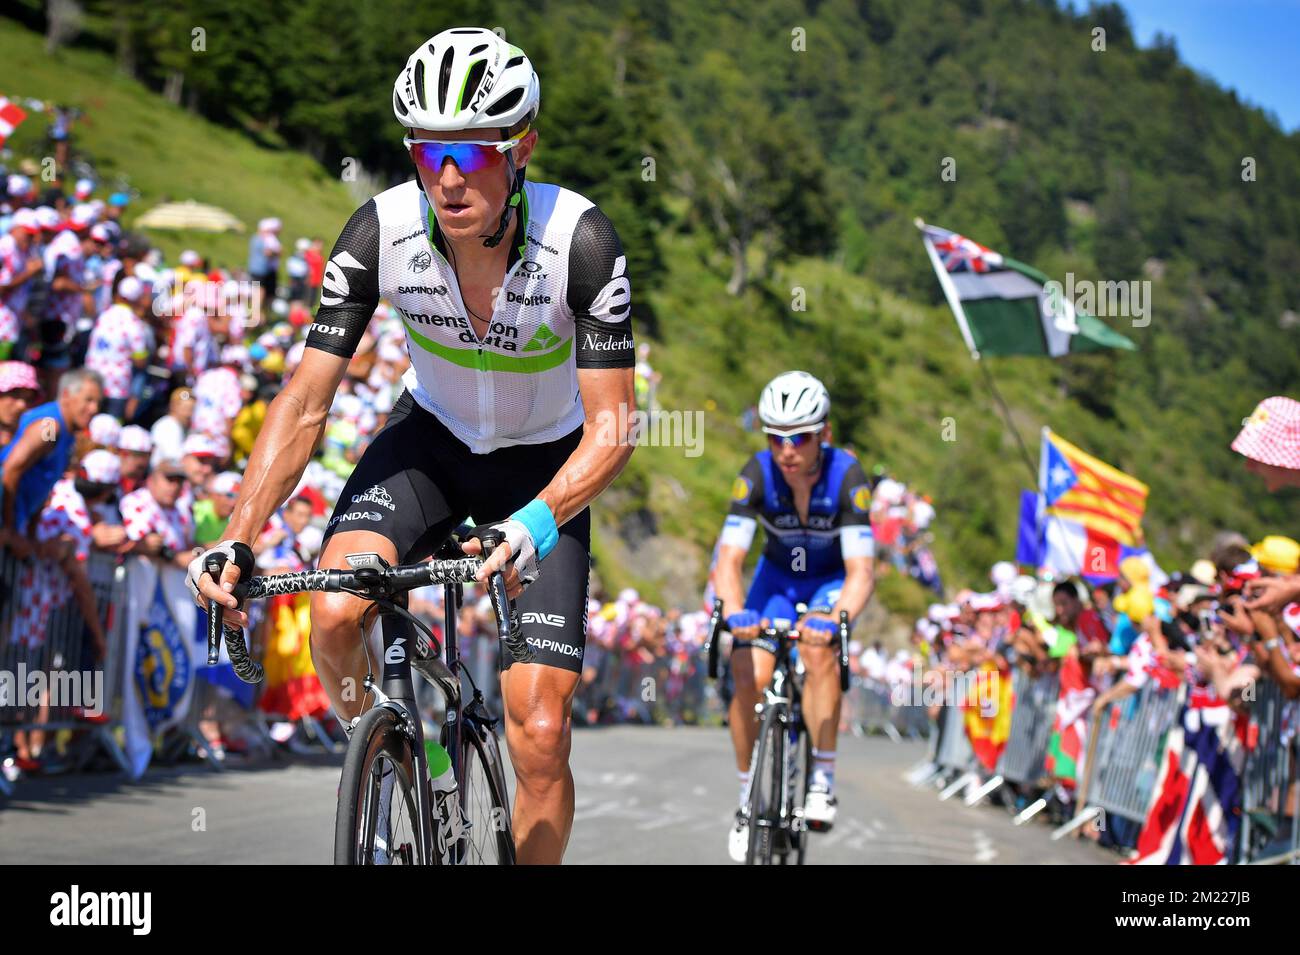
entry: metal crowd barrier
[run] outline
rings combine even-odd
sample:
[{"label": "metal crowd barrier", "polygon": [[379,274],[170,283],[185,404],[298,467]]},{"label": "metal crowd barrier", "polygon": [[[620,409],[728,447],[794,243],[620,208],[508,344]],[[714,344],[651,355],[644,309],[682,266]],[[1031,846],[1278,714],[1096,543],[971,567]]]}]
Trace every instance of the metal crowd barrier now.
[{"label": "metal crowd barrier", "polygon": [[1051,834],[1056,841],[1106,812],[1140,825],[1145,821],[1151,795],[1157,782],[1163,738],[1178,718],[1186,690],[1184,685],[1168,690],[1160,689],[1154,680],[1149,680],[1137,694],[1111,703],[1093,719],[1089,739],[1084,781],[1080,788],[1079,805],[1075,816]]},{"label": "metal crowd barrier", "polygon": [[[92,551],[85,565],[106,640],[106,656],[98,659],[91,636],[75,600],[71,597],[51,609],[42,635],[34,637],[17,621],[22,608],[41,598],[42,577],[63,576],[57,566],[37,559],[21,561],[8,551],[0,551],[0,670],[12,692],[0,701],[0,755],[10,753],[15,734],[52,734],[67,729],[85,733],[67,746],[68,769],[83,769],[98,752],[106,753],[123,772],[129,766],[113,732],[119,725],[127,618],[126,569],[111,555]],[[12,792],[12,785],[7,777],[0,774],[0,791]],[[53,749],[53,740],[47,735],[40,751]]]},{"label": "metal crowd barrier", "polygon": [[574,714],[581,724],[624,723],[694,725],[719,721],[722,711],[721,703],[698,650],[669,652],[646,660],[640,652],[589,645],[585,664],[588,671],[594,669],[594,679],[581,681],[575,695]]},{"label": "metal crowd barrier", "polygon": [[[1266,847],[1291,820],[1291,850],[1295,849],[1296,832],[1294,825],[1295,808],[1291,803],[1293,787],[1294,763],[1291,757],[1292,737],[1284,738],[1285,720],[1289,704],[1276,682],[1261,679],[1255,686],[1256,697],[1251,706],[1250,746],[1242,776],[1241,795],[1242,800],[1237,862],[1242,863],[1261,861]],[[1289,853],[1292,862],[1296,855]]]},{"label": "metal crowd barrier", "polygon": [[946,800],[959,791],[968,789],[981,781],[976,768],[976,761],[965,727],[965,713],[962,707],[955,705],[944,705],[939,717],[939,740],[936,752],[935,763],[944,775],[957,774],[957,778],[951,781],[940,793],[940,800]]},{"label": "metal crowd barrier", "polygon": [[1037,782],[1042,776],[1059,697],[1059,676],[1054,673],[1033,677],[1021,670],[1017,670],[1014,679],[1015,705],[1013,711],[1009,739],[998,764],[997,772],[1005,781],[1018,785],[1031,785]]},{"label": "metal crowd barrier", "polygon": [[851,678],[850,687],[843,699],[846,723],[854,736],[875,735],[885,735],[895,742],[901,741],[902,735],[894,724],[895,714],[888,685],[875,679],[855,675]]}]

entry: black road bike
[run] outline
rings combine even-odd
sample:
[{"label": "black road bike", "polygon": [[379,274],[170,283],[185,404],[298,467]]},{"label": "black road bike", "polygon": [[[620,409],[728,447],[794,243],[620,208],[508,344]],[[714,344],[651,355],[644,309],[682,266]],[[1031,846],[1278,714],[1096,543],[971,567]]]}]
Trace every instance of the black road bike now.
[{"label": "black road bike", "polygon": [[[473,581],[484,560],[463,555],[458,542],[473,537],[482,540],[484,557],[501,541],[493,532],[460,528],[429,562],[392,567],[376,553],[347,555],[351,570],[317,570],[241,580],[233,593],[241,600],[306,592],[349,593],[373,602],[362,620],[362,641],[378,614],[382,630],[382,679],[378,684],[368,671],[363,688],[376,701],[353,726],[344,760],[336,815],[334,863],[345,865],[400,864],[515,864],[510,803],[496,729],[498,720],[487,709],[482,694],[460,662],[455,629],[465,583]],[[413,670],[438,689],[446,701],[446,712],[438,740],[450,758],[455,786],[434,788],[411,674]],[[242,630],[223,626],[221,604],[209,601],[208,660],[217,663],[222,635],[235,671],[247,683],[261,682],[263,667],[250,658]],[[507,594],[503,575],[498,572],[487,583],[502,643],[516,662],[532,662],[534,655],[520,632],[518,614]],[[406,609],[408,592],[432,584],[444,586],[445,663],[433,632]],[[214,554],[204,568],[218,578],[226,558]],[[469,680],[473,696],[466,704],[461,691],[461,676]]]},{"label": "black road bike", "polygon": [[[760,726],[751,758],[748,802],[743,808],[750,827],[746,865],[789,864],[791,856],[798,865],[805,864],[810,825],[803,816],[813,761],[811,736],[802,715],[802,678],[791,651],[802,637],[791,621],[779,620],[759,632],[777,648],[772,678],[756,708]],[[719,635],[728,629],[722,613],[722,600],[715,599],[706,648],[709,677],[719,679]],[[848,659],[849,627],[847,611],[840,611],[838,638],[841,691],[848,690],[850,672]]]}]

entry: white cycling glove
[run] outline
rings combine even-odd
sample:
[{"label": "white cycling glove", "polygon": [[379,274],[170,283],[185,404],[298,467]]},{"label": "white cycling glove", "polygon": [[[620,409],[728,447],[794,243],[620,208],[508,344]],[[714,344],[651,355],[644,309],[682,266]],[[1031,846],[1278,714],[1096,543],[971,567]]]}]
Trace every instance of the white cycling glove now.
[{"label": "white cycling glove", "polygon": [[509,544],[512,556],[511,563],[515,566],[521,585],[527,586],[536,580],[540,572],[537,547],[529,530],[522,521],[511,519],[490,526],[504,537],[505,542]]},{"label": "white cycling glove", "polygon": [[[205,566],[208,556],[215,554],[220,554],[224,556],[227,562],[239,563],[235,549],[238,545],[251,556],[251,551],[246,544],[238,541],[225,540],[202,552],[189,563],[187,571],[186,584],[197,604],[206,609],[202,596],[198,588],[198,580],[207,573]],[[248,572],[241,569],[241,577]]]}]

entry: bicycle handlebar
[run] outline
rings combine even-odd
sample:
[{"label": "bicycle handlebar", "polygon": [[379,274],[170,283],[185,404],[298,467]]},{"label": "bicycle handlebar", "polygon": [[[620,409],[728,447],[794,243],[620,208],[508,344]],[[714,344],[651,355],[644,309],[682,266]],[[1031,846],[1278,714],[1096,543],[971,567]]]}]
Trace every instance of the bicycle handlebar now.
[{"label": "bicycle handlebar", "polygon": [[[707,651],[708,676],[715,681],[718,677],[718,653],[719,637],[722,632],[731,632],[722,612],[723,606],[721,598],[715,598],[713,610],[711,615]],[[840,683],[842,692],[848,690],[850,679],[850,668],[848,656],[849,636],[850,629],[847,611],[841,610],[839,616],[838,627]],[[759,629],[760,636],[791,642],[800,642],[802,638],[798,629],[794,627],[776,627],[770,626]]]},{"label": "bicycle handlebar", "polygon": [[[473,582],[484,561],[477,557],[464,557],[389,567],[361,567],[348,571],[335,569],[306,571],[252,578],[235,584],[234,594],[241,604],[248,599],[313,592],[348,593],[377,602],[429,585]],[[218,663],[223,633],[231,661],[237,675],[246,683],[259,683],[264,675],[263,667],[251,658],[242,629],[223,625],[223,604],[208,600],[208,664]],[[489,578],[488,591],[498,623],[498,635],[516,662],[532,662],[536,657],[521,633],[518,613],[507,593],[503,574],[498,571]],[[214,554],[206,561],[205,570],[216,579],[226,564],[224,555]],[[484,552],[490,554],[489,540],[484,539]]]}]

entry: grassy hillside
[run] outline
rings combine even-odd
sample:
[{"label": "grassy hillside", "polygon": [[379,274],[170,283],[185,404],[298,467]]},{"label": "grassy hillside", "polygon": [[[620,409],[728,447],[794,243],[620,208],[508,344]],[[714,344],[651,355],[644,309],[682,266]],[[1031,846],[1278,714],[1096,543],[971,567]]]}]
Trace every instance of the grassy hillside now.
[{"label": "grassy hillside", "polygon": [[[261,217],[278,216],[290,241],[300,235],[321,236],[329,246],[356,205],[342,182],[304,154],[261,147],[240,132],[207,122],[118,74],[111,60],[100,53],[65,47],[47,57],[40,36],[0,18],[0,91],[10,96],[78,106],[86,113],[75,129],[76,147],[92,159],[108,190],[124,189],[136,195],[127,222],[163,201],[192,199],[225,208],[252,230]],[[160,231],[149,234],[171,262],[183,248],[201,249],[217,265],[244,267],[249,234],[221,234]],[[6,144],[18,155],[43,154],[46,131],[45,116],[34,112]]]}]

